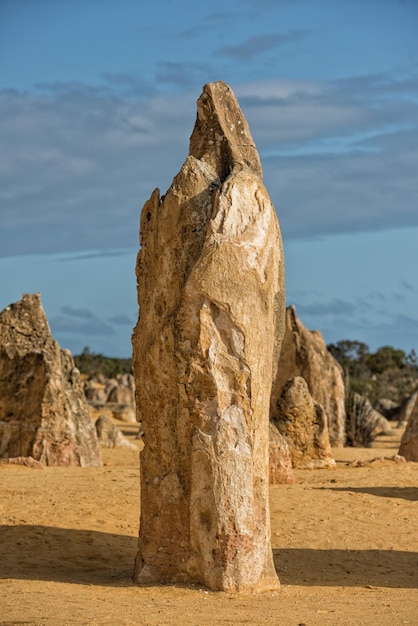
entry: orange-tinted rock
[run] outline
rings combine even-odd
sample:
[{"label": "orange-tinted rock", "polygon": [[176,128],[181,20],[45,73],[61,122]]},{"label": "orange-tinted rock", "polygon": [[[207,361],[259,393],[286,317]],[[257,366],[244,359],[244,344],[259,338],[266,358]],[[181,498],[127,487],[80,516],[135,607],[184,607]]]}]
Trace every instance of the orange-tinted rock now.
[{"label": "orange-tinted rock", "polygon": [[111,418],[106,415],[102,415],[96,420],[95,425],[96,431],[100,445],[107,448],[118,448],[123,447],[138,450],[136,445],[128,440],[112,421]]},{"label": "orange-tinted rock", "polygon": [[277,429],[285,438],[288,444],[293,468],[316,468],[327,467],[335,465],[330,446],[326,416],[323,407],[313,400],[305,381],[302,377],[296,377],[289,380],[284,387],[272,416],[272,420]]},{"label": "orange-tinted rock", "polygon": [[403,456],[408,461],[418,462],[418,397],[417,397],[412,411],[409,416],[407,424],[401,440],[399,451],[399,455]]},{"label": "orange-tinted rock", "polygon": [[410,416],[414,408],[418,398],[418,390],[410,395],[402,404],[400,408],[398,413],[396,414],[396,418],[398,422],[398,427],[400,427],[407,424]]},{"label": "orange-tinted rock", "polygon": [[269,480],[270,484],[294,484],[296,480],[294,475],[289,447],[285,438],[278,430],[276,426],[270,421],[269,430]]},{"label": "orange-tinted rock", "polygon": [[276,381],[272,389],[271,408],[273,412],[284,387],[289,379],[298,376],[303,377],[307,383],[309,391],[313,399],[323,407],[327,418],[329,435],[331,445],[343,446],[345,442],[345,388],[342,368],[327,349],[322,334],[318,331],[311,331],[306,329],[298,318],[294,306],[289,306],[286,311],[286,329],[281,351]]},{"label": "orange-tinted rock", "polygon": [[47,320],[41,305],[39,294],[23,295],[22,300],[10,305],[0,313],[0,458],[31,457],[45,465],[101,466],[100,453],[94,425],[91,419],[79,375],[69,350],[61,350],[57,342],[52,338]]}]

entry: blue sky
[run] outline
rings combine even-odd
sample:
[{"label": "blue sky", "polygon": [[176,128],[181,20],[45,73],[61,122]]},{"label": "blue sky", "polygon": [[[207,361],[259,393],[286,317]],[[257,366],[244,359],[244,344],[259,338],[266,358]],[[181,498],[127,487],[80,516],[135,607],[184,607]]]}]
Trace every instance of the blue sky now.
[{"label": "blue sky", "polygon": [[248,120],[262,160],[265,182],[278,213],[285,246],[287,295],[305,326],[321,330],[328,343],[348,338],[364,341],[374,350],[383,345],[418,350],[418,2],[414,0],[238,0],[203,3],[185,0],[0,0],[0,309],[21,298],[22,293],[39,291],[55,338],[75,353],[86,347],[113,356],[129,356],[130,338],[137,314],[134,272],[140,209],[156,186],[164,193],[185,159],[196,113],[196,101],[205,83],[221,79],[231,85]]}]

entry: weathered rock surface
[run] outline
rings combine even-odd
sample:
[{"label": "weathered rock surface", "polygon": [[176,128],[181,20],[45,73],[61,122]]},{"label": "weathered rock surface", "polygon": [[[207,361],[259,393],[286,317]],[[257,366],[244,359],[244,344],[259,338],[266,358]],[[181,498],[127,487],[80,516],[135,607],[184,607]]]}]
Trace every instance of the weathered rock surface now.
[{"label": "weathered rock surface", "polygon": [[111,411],[113,417],[123,422],[132,423],[136,422],[134,378],[132,374],[120,374],[115,378],[106,379],[102,374],[87,379],[84,384],[84,389],[86,397],[90,405],[96,409],[105,409]]},{"label": "weathered rock surface", "polygon": [[61,350],[57,342],[52,338],[47,320],[41,305],[39,294],[23,295],[22,300],[9,306],[0,313],[0,458],[31,457],[45,465],[101,466],[100,452],[94,426],[91,420],[77,369],[69,351]]},{"label": "weathered rock surface", "polygon": [[373,408],[380,413],[384,417],[389,420],[393,419],[399,412],[400,408],[401,408],[398,403],[390,399],[386,398],[379,398],[373,403]]},{"label": "weathered rock surface", "polygon": [[272,390],[271,408],[273,412],[284,387],[288,380],[297,376],[302,376],[305,380],[313,399],[324,408],[327,419],[330,443],[334,446],[343,446],[345,442],[345,393],[344,378],[342,368],[327,349],[322,334],[318,331],[311,331],[306,329],[298,318],[294,306],[289,306],[286,311],[286,329],[278,367],[277,378]]},{"label": "weathered rock surface", "polygon": [[372,434],[374,438],[380,435],[388,435],[392,434],[392,428],[390,423],[386,417],[372,405],[368,398],[357,393],[354,393],[354,396],[357,402],[361,404],[369,422],[372,430]]},{"label": "weathered rock surface", "polygon": [[260,161],[246,121],[230,88],[223,82],[206,85],[198,102],[197,120],[190,141],[190,153],[164,198],[156,189],[143,208],[141,218],[141,247],[137,263],[138,297],[140,314],[133,338],[137,415],[145,432],[145,447],[141,455],[141,515],[139,545],[134,577],[139,583],[184,581],[202,583],[213,589],[236,591],[273,589],[279,585],[271,554],[268,492],[269,398],[284,329],[284,292],[282,243],[276,215],[263,182]]},{"label": "weathered rock surface", "polygon": [[409,396],[401,406],[398,412],[395,416],[398,422],[398,427],[400,427],[407,424],[410,416],[414,408],[418,398],[418,390]]},{"label": "weathered rock surface", "polygon": [[86,398],[91,405],[100,404],[105,404],[107,401],[107,397],[108,395],[105,382],[92,377],[88,379],[84,382],[84,391]]},{"label": "weathered rock surface", "polygon": [[126,405],[107,403],[107,407],[111,410],[112,416],[113,418],[126,423],[136,423],[136,413],[135,408],[130,406]]},{"label": "weathered rock surface", "polygon": [[84,390],[87,400],[99,404],[112,403],[134,407],[134,393],[135,391],[133,374],[120,374],[113,378],[106,378],[101,374],[91,377],[84,382]]},{"label": "weathered rock surface", "polygon": [[128,440],[107,415],[102,415],[96,420],[95,425],[97,435],[100,445],[104,447],[110,448],[125,447],[137,450],[138,449],[136,445]]},{"label": "weathered rock surface", "polygon": [[44,465],[40,462],[35,460],[31,457],[24,457],[20,456],[18,457],[4,458],[0,459],[0,464],[5,464],[22,465],[34,469],[44,469]]},{"label": "weathered rock surface", "polygon": [[276,426],[270,421],[269,430],[269,480],[270,484],[294,484],[296,480],[294,475],[289,447],[285,438],[278,430]]},{"label": "weathered rock surface", "polygon": [[407,461],[411,461],[418,462],[418,398],[417,396],[414,407],[409,416],[407,424],[401,440],[399,451],[399,455],[404,456]]},{"label": "weathered rock surface", "polygon": [[306,381],[301,377],[296,377],[289,380],[284,387],[271,418],[278,430],[285,438],[289,447],[293,468],[320,468],[335,465],[330,446],[326,416],[322,405],[314,401],[309,391]]},{"label": "weathered rock surface", "polygon": [[372,414],[375,419],[375,428],[373,434],[376,437],[380,435],[384,435],[389,436],[393,433],[391,425],[389,421],[381,414],[377,411],[373,410]]},{"label": "weathered rock surface", "polygon": [[121,405],[132,405],[132,392],[127,388],[123,386],[118,385],[111,390],[108,396],[107,402],[113,403]]},{"label": "weathered rock surface", "polygon": [[368,398],[355,392],[350,392],[347,397],[346,410],[347,408],[346,434],[347,445],[355,447],[370,447],[378,435],[388,435],[392,434],[390,422],[380,413],[373,407]]}]

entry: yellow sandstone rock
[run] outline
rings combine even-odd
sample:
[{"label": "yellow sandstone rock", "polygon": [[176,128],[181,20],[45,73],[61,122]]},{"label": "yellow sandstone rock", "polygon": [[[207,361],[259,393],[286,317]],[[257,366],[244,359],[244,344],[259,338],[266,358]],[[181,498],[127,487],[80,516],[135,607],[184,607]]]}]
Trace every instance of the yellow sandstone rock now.
[{"label": "yellow sandstone rock", "polygon": [[268,492],[269,401],[284,330],[284,261],[277,215],[262,181],[261,163],[247,124],[231,89],[223,82],[206,85],[198,102],[197,120],[190,142],[190,153],[164,198],[155,190],[143,208],[141,218],[141,247],[137,263],[139,318],[133,337],[134,369],[138,420],[143,424],[145,447],[141,454],[141,523],[134,579],[139,583],[183,582],[202,583],[213,589],[233,591],[266,590],[279,587],[271,555]]}]

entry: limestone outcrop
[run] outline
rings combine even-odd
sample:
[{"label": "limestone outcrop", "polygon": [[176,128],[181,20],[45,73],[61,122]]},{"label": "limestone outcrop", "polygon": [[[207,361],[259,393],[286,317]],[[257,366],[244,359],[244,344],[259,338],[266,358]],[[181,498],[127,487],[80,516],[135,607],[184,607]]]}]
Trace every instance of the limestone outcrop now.
[{"label": "limestone outcrop", "polygon": [[399,451],[399,455],[403,456],[408,461],[418,462],[418,398],[417,396],[413,409],[410,414],[408,420],[406,427],[401,440]]},{"label": "limestone outcrop", "polygon": [[402,404],[398,412],[395,416],[398,422],[398,427],[405,426],[408,422],[408,421],[418,399],[418,390],[410,395]]},{"label": "limestone outcrop", "polygon": [[107,402],[134,407],[134,384],[133,375],[129,374],[120,374],[114,379],[110,379],[107,384],[108,387]]},{"label": "limestone outcrop", "polygon": [[118,448],[123,447],[138,450],[137,446],[126,438],[121,431],[113,422],[109,416],[105,415],[100,415],[95,423],[96,432],[100,445],[107,448]]},{"label": "limestone outcrop", "polygon": [[276,426],[270,421],[269,430],[269,484],[294,484],[296,481],[293,471],[292,462],[289,447],[285,438],[278,430]]},{"label": "limestone outcrop", "polygon": [[24,457],[20,456],[18,457],[4,458],[0,459],[0,464],[21,465],[34,469],[45,469],[42,463],[33,459],[32,457]]},{"label": "limestone outcrop", "polygon": [[42,307],[39,294],[23,295],[21,300],[7,307],[0,314],[0,458],[31,457],[44,465],[57,466],[101,466],[100,452],[94,426],[91,420],[79,375],[70,352],[62,349],[52,337],[46,317]]},{"label": "limestone outcrop", "polygon": [[301,377],[294,377],[287,382],[277,403],[271,419],[278,430],[285,438],[288,444],[293,468],[321,468],[335,465],[330,446],[326,416],[322,405],[314,401],[310,393],[306,381]]},{"label": "limestone outcrop", "polygon": [[285,385],[290,378],[300,376],[305,379],[313,399],[323,407],[327,418],[330,443],[334,446],[343,446],[345,442],[345,391],[343,371],[341,367],[328,350],[320,332],[307,330],[298,318],[294,305],[286,308],[286,329],[281,351],[276,381],[272,389],[271,410],[275,411],[275,407]]},{"label": "limestone outcrop", "polygon": [[133,364],[136,392],[137,419],[143,424],[145,447],[141,454],[141,513],[139,546],[134,575],[136,583],[179,582],[201,583],[213,589],[234,591],[265,590],[279,586],[271,554],[268,492],[269,399],[284,330],[284,266],[280,232],[275,210],[263,184],[260,161],[247,124],[231,89],[223,82],[206,85],[198,101],[196,122],[190,141],[190,154],[164,197],[156,189],[141,211],[141,246],[137,262],[139,318],[133,337]]},{"label": "limestone outcrop", "polygon": [[95,409],[104,409],[108,412],[111,412],[113,418],[128,423],[136,423],[135,401],[134,396],[135,392],[133,374],[120,374],[113,378],[106,378],[101,374],[91,377],[84,382],[84,391],[89,404]]},{"label": "limestone outcrop", "polygon": [[84,381],[84,392],[87,400],[92,406],[99,405],[103,405],[107,403],[108,394],[106,386],[107,381],[100,375],[96,377],[91,377]]},{"label": "limestone outcrop", "polygon": [[391,420],[395,418],[399,413],[401,406],[396,402],[388,398],[378,398],[373,404],[373,408],[386,418],[387,420]]},{"label": "limestone outcrop", "polygon": [[385,417],[374,408],[367,397],[355,392],[350,391],[347,395],[346,404],[347,417],[346,420],[346,442],[348,446],[359,447],[370,447],[375,439],[379,436],[392,434],[391,424]]}]

